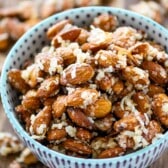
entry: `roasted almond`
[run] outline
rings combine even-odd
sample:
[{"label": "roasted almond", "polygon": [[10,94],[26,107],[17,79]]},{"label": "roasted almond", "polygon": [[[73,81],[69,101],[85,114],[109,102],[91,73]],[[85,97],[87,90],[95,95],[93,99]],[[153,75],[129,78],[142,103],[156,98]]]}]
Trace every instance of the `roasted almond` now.
[{"label": "roasted almond", "polygon": [[125,150],[122,148],[118,146],[119,147],[110,148],[106,149],[99,154],[98,157],[99,159],[104,158],[110,158],[122,155],[125,153]]},{"label": "roasted almond", "polygon": [[54,128],[55,129],[50,129],[47,133],[47,140],[49,141],[53,141],[60,140],[66,137],[67,134],[64,128],[60,129]]},{"label": "roasted almond", "polygon": [[63,29],[66,24],[71,23],[71,21],[69,20],[63,20],[61,21],[60,21],[52,26],[52,27],[49,28],[47,32],[47,36],[50,40],[51,39],[56,35]]},{"label": "roasted almond", "polygon": [[158,94],[156,94],[153,98],[153,100],[152,107],[155,115],[164,126],[168,127],[168,96],[166,94],[162,93]]},{"label": "roasted almond", "polygon": [[122,71],[122,74],[125,79],[126,80],[132,84],[134,85],[134,87],[138,90],[144,90],[142,89],[150,84],[149,76],[148,72],[147,72],[144,70],[138,67],[128,66]]},{"label": "roasted almond", "polygon": [[87,130],[82,128],[78,128],[77,130],[76,137],[82,141],[84,141],[85,143],[85,141],[89,142],[91,140],[92,136],[91,132],[90,132]]},{"label": "roasted almond", "polygon": [[31,126],[32,127],[32,131],[30,128],[30,132],[33,134],[41,136],[39,135],[45,135],[48,129],[49,125],[50,124],[52,115],[51,114],[52,110],[50,106],[47,106],[45,107],[36,115],[34,120],[31,122],[33,122]]},{"label": "roasted almond", "polygon": [[60,81],[61,85],[62,85],[73,84],[71,85],[81,84],[86,82],[92,78],[94,74],[94,71],[91,65],[83,63],[81,64],[75,63],[77,64],[73,64],[69,65],[66,69],[65,68],[61,76]]},{"label": "roasted almond", "polygon": [[91,154],[92,153],[92,149],[87,145],[79,141],[70,139],[65,140],[63,143],[63,147],[67,150],[71,150],[69,151],[75,152],[81,154],[85,154],[83,155],[87,154]]},{"label": "roasted almond", "polygon": [[79,88],[77,88],[77,89],[67,96],[67,106],[81,107],[82,105],[84,108],[88,105],[91,104],[96,101],[99,95],[98,91],[95,89]]},{"label": "roasted almond", "polygon": [[144,122],[145,122],[145,120],[144,116],[139,114],[139,116],[136,116],[132,114],[128,114],[130,115],[125,116],[119,120],[117,120],[114,124],[114,130],[118,132],[125,130],[134,131],[134,128],[139,125],[140,125],[140,123],[138,119],[137,118],[137,117],[140,118],[141,121]]},{"label": "roasted almond", "polygon": [[80,109],[68,108],[67,111],[68,115],[72,121],[74,123],[78,126],[88,129],[91,129],[92,130],[94,126],[92,121],[90,120],[89,119]]},{"label": "roasted almond", "polygon": [[146,113],[150,108],[150,104],[149,97],[142,92],[138,92],[133,95],[133,100],[136,105],[137,110],[142,113]]},{"label": "roasted almond", "polygon": [[167,79],[167,73],[165,69],[159,64],[155,62],[149,61],[145,61],[142,63],[142,67],[143,69],[148,71],[149,72],[149,76],[151,79],[152,80],[157,84],[161,84],[160,85],[167,83],[168,79],[167,81],[168,77]]},{"label": "roasted almond", "polygon": [[52,106],[53,112],[53,116],[54,118],[58,118],[61,117],[64,112],[65,112],[66,108],[66,96],[58,96],[56,100],[54,102]]},{"label": "roasted almond", "polygon": [[146,93],[150,96],[148,97],[153,97],[155,95],[160,93],[164,93],[165,92],[163,88],[160,86],[154,84],[150,84],[148,88],[148,92]]},{"label": "roasted almond", "polygon": [[25,93],[29,90],[29,86],[28,85],[25,81],[21,76],[21,71],[16,69],[13,69],[9,71],[8,74],[8,80],[12,86],[20,92],[24,94]]},{"label": "roasted almond", "polygon": [[59,90],[59,76],[57,75],[55,76],[53,76],[48,78],[43,81],[37,91],[37,96],[41,98],[47,98],[51,96],[53,96],[57,94]]},{"label": "roasted almond", "polygon": [[147,134],[143,134],[143,137],[150,143],[151,143],[153,138],[158,134],[162,132],[162,129],[160,123],[156,122],[158,121],[152,120],[148,123],[150,124],[147,126],[148,133]]},{"label": "roasted almond", "polygon": [[92,104],[88,106],[86,106],[88,107],[84,110],[87,115],[93,117],[98,118],[102,118],[104,117],[111,112],[112,105],[111,101],[102,97],[100,98],[99,99],[95,101],[96,102]]}]

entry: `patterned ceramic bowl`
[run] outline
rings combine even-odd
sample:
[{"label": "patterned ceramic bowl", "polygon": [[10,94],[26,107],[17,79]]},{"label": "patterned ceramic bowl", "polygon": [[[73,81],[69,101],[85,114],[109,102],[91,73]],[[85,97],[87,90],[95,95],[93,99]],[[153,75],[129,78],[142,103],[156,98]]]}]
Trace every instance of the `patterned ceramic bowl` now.
[{"label": "patterned ceramic bowl", "polygon": [[32,58],[44,45],[48,43],[47,39],[45,37],[45,33],[49,27],[60,20],[69,18],[73,20],[76,25],[82,26],[90,24],[90,23],[94,17],[102,13],[106,13],[113,14],[117,16],[121,25],[128,25],[140,29],[144,30],[147,34],[157,42],[161,44],[167,51],[168,47],[168,31],[158,24],[151,20],[145,17],[126,10],[113,8],[109,7],[85,7],[87,8],[82,8],[70,10],[55,15],[43,21],[29,31],[17,42],[8,55],[5,63],[3,69],[1,80],[1,95],[4,108],[8,118],[20,138],[44,164],[52,168],[118,168],[129,168],[133,167],[140,168],[146,167],[156,160],[166,148],[168,144],[168,132],[164,134],[164,136],[153,144],[143,149],[137,151],[133,153],[118,157],[114,158],[106,159],[87,159],[77,158],[69,156],[53,151],[42,145],[30,137],[26,131],[23,128],[15,115],[14,108],[18,101],[19,100],[15,91],[12,89],[7,80],[7,74],[10,69],[15,68],[19,68],[25,60]]}]

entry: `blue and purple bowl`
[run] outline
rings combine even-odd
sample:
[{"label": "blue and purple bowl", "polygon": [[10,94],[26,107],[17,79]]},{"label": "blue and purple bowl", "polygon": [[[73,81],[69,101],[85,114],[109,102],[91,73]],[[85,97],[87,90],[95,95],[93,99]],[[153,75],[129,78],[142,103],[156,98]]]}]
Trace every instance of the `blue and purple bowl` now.
[{"label": "blue and purple bowl", "polygon": [[101,159],[86,159],[73,157],[65,155],[49,149],[30,137],[28,133],[24,129],[20,123],[16,115],[14,110],[15,106],[19,103],[19,99],[15,90],[13,90],[7,80],[7,74],[10,69],[15,68],[19,68],[25,61],[30,59],[44,47],[48,42],[46,38],[45,34],[48,28],[57,22],[64,19],[69,19],[73,20],[75,25],[82,26],[89,25],[95,16],[99,15],[102,13],[108,13],[114,15],[116,15],[121,25],[125,25],[144,30],[148,35],[152,39],[159,43],[168,51],[168,31],[164,28],[155,22],[150,19],[135,13],[126,10],[109,7],[84,7],[86,8],[81,8],[69,10],[52,16],[45,20],[41,22],[33,28],[26,33],[13,47],[8,55],[2,70],[1,81],[0,83],[1,87],[1,96],[4,109],[9,120],[14,129],[20,138],[31,150],[38,158],[42,162],[46,165],[51,168],[133,168],[141,168],[146,167],[152,164],[161,154],[168,146],[168,132],[165,133],[162,138],[156,141],[155,143],[135,152],[124,156],[120,156],[115,158]]}]

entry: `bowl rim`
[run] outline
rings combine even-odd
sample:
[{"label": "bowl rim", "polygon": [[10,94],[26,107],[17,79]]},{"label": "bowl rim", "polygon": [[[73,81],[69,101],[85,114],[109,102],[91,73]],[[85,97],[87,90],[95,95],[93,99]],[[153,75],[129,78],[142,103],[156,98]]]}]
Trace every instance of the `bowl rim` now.
[{"label": "bowl rim", "polygon": [[40,25],[44,24],[48,22],[52,21],[53,18],[58,17],[62,15],[66,15],[71,13],[72,12],[79,12],[84,10],[85,11],[98,10],[102,9],[106,10],[111,11],[113,16],[115,12],[123,12],[133,16],[139,19],[141,18],[145,20],[151,25],[158,27],[160,31],[164,32],[164,33],[168,38],[168,30],[156,22],[151,19],[137,13],[125,9],[112,7],[96,6],[91,6],[89,7],[83,7],[72,9],[67,10],[53,15],[46,19],[45,19],[30,29],[17,41],[8,54],[6,58],[2,69],[0,85],[1,98],[3,107],[6,114],[12,126],[17,133],[22,134],[18,136],[25,137],[26,142],[28,140],[38,148],[51,154],[51,156],[57,156],[61,158],[63,158],[67,160],[71,160],[79,162],[91,162],[94,164],[96,164],[98,160],[100,164],[102,164],[106,162],[111,162],[115,163],[119,161],[122,162],[131,158],[136,158],[136,156],[141,155],[146,152],[151,150],[160,145],[158,144],[164,143],[168,138],[168,131],[164,133],[162,137],[154,143],[150,145],[129,154],[124,155],[122,156],[118,156],[113,158],[95,159],[88,158],[88,159],[83,158],[79,158],[72,156],[66,155],[50,149],[47,147],[43,145],[31,137],[23,128],[16,117],[15,117],[13,112],[14,112],[10,107],[7,102],[6,87],[5,87],[7,76],[6,68],[11,63],[10,58],[11,58],[14,51],[21,44],[22,44],[24,39],[31,34],[31,32],[40,27]]}]

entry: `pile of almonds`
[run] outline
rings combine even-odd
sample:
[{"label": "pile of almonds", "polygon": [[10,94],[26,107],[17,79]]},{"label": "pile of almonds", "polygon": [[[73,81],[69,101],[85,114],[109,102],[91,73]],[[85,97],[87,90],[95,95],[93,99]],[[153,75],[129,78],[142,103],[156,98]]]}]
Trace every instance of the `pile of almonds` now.
[{"label": "pile of almonds", "polygon": [[142,31],[129,27],[120,27],[115,16],[106,14],[102,14],[93,19],[90,27],[84,28],[79,27],[73,24],[71,20],[64,20],[57,23],[48,29],[47,35],[51,42],[51,46],[44,46],[41,52],[36,55],[33,62],[29,61],[24,64],[22,69],[13,69],[8,72],[8,80],[13,87],[21,93],[21,103],[15,107],[16,112],[22,124],[31,137],[50,148],[59,152],[77,157],[90,158],[110,158],[126,154],[145,147],[161,137],[168,126],[168,97],[166,92],[168,79],[167,73],[168,69],[168,55],[160,45],[148,39],[146,34]]}]

